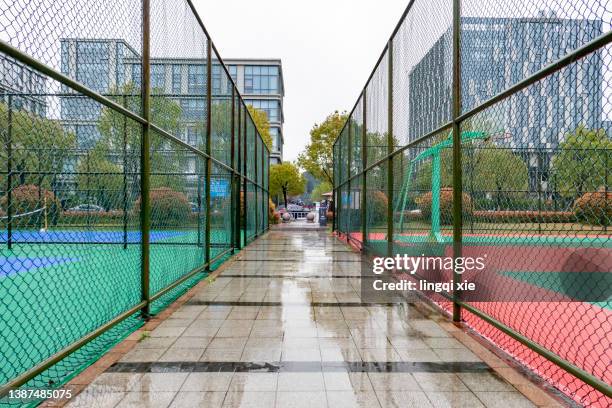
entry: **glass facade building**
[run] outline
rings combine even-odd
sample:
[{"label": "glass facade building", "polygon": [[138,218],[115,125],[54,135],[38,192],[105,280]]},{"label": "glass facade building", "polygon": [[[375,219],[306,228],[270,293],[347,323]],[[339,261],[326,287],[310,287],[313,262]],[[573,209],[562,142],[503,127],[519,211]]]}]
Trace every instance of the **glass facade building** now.
[{"label": "glass facade building", "polygon": [[27,111],[42,117],[45,117],[47,113],[47,101],[44,95],[46,84],[46,78],[42,75],[11,58],[3,54],[0,58],[0,101],[6,104],[9,102],[9,95],[11,95],[11,105],[13,109]]},{"label": "glass facade building", "polygon": [[272,147],[270,155],[270,163],[274,164],[282,162],[284,140],[283,127],[284,119],[283,110],[284,88],[282,65],[281,61],[277,59],[225,59],[231,76],[236,83],[247,104],[265,111],[270,122],[270,131],[272,139]]},{"label": "glass facade building", "polygon": [[[112,94],[115,88],[131,86],[137,94],[140,88],[141,68],[138,62],[139,54],[124,41],[108,39],[62,39],[61,44],[61,72],[72,77],[102,94]],[[196,59],[152,58],[151,63],[151,86],[154,94],[162,94],[175,101],[181,108],[181,119],[177,134],[186,142],[201,140],[201,121],[205,117],[206,71],[205,61]],[[225,60],[231,76],[247,103],[266,112],[268,116],[273,144],[270,157],[271,163],[282,162],[283,138],[283,97],[284,93],[281,60]],[[61,97],[61,119],[64,127],[75,133],[80,147],[91,148],[100,137],[97,125],[101,112],[99,104],[93,104],[85,98],[76,95]],[[213,95],[231,93],[231,85],[224,78],[221,66],[213,62],[211,82]]]}]

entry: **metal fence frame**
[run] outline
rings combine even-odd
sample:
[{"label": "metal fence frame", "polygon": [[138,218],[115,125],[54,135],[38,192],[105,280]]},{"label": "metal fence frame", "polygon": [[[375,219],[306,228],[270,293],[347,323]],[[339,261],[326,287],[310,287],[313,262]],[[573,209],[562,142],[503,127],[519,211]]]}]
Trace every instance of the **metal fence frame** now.
[{"label": "metal fence frame", "polygon": [[[150,53],[151,31],[151,13],[150,0],[142,0],[142,95],[142,111],[140,116],[107,97],[87,87],[4,41],[0,39],[0,52],[89,98],[142,125],[140,188],[142,197],[142,209],[140,219],[140,229],[142,234],[141,285],[141,301],[80,339],[57,352],[0,387],[0,397],[5,396],[10,390],[18,388],[99,336],[138,312],[145,321],[151,316],[150,306],[153,302],[199,274],[208,273],[212,265],[243,247],[251,241],[265,233],[269,228],[266,216],[262,221],[257,219],[258,211],[267,211],[269,192],[269,170],[258,176],[257,171],[261,163],[263,170],[269,168],[269,149],[255,127],[256,140],[261,146],[261,152],[255,151],[255,180],[247,177],[246,142],[246,119],[244,128],[235,126],[234,114],[238,113],[239,123],[242,111],[252,119],[240,92],[227,67],[219,56],[218,61],[231,84],[232,111],[231,138],[231,165],[227,164],[214,157],[211,152],[212,61],[213,53],[219,54],[191,0],[185,0],[207,40],[207,54],[206,65],[207,85],[206,90],[207,112],[205,134],[206,139],[205,152],[183,141],[155,124],[151,119],[151,86],[151,57]],[[151,174],[150,137],[152,131],[206,161],[205,179],[206,197],[205,262],[169,285],[154,294],[150,294],[150,231],[151,227],[150,178]],[[230,188],[232,211],[232,226],[230,247],[211,258],[210,185],[213,164],[230,173],[231,180]],[[255,187],[256,203],[258,189],[263,192],[261,208],[256,210],[255,235],[250,237],[246,235],[246,225],[242,225],[240,212],[248,207],[246,190],[247,182]],[[241,241],[240,230],[245,227],[245,239]],[[239,152],[243,148],[245,160],[241,160]],[[244,201],[240,197],[241,185],[244,189]],[[11,172],[9,159],[9,178]],[[267,156],[268,162],[263,162]]]},{"label": "metal fence frame", "polygon": [[[452,151],[453,169],[453,258],[461,257],[463,228],[462,221],[462,152],[460,134],[460,124],[467,119],[571,64],[581,58],[612,43],[612,31],[603,34],[560,58],[464,113],[461,112],[461,0],[452,0],[452,119],[439,127],[396,149],[394,145],[393,124],[393,40],[406,19],[416,0],[411,0],[407,6],[370,74],[355,104],[349,113],[343,129],[337,136],[333,146],[334,156],[334,179],[333,194],[336,212],[334,216],[333,229],[337,232],[341,230],[339,223],[342,210],[340,189],[345,187],[351,192],[351,187],[361,176],[361,205],[360,210],[362,242],[356,242],[362,249],[367,246],[366,217],[366,175],[368,171],[382,164],[387,164],[387,183],[386,190],[388,194],[387,221],[387,256],[393,256],[393,246],[394,224],[393,214],[394,168],[393,163],[396,156],[443,131],[452,129],[453,139]],[[457,323],[461,321],[462,308],[471,313],[607,396],[612,397],[612,386],[601,379],[580,368],[491,316],[461,300],[461,294],[455,290],[447,299],[452,302],[452,320]],[[366,111],[367,99],[366,90],[386,55],[388,72],[387,131],[387,154],[382,158],[370,164],[367,160],[367,144],[365,140],[367,132]],[[346,130],[348,134],[348,146],[353,146],[351,140],[355,137],[361,137],[361,170],[351,175],[352,149],[349,147],[347,160],[340,161],[336,155],[336,147],[341,135]],[[361,101],[363,104],[362,135],[353,135],[351,129],[351,119]],[[337,166],[346,166],[347,177],[337,183]],[[460,281],[460,275],[454,272],[453,281]],[[346,240],[350,241],[354,239],[347,233]]]}]

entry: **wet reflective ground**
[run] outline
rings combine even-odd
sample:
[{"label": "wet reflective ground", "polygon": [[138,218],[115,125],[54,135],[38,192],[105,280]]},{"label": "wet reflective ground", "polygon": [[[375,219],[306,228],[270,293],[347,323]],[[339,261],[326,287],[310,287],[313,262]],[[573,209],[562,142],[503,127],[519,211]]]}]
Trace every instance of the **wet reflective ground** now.
[{"label": "wet reflective ground", "polygon": [[226,266],[218,278],[199,292],[145,338],[120,361],[95,380],[69,405],[88,407],[330,407],[525,407],[533,405],[437,323],[426,317],[410,304],[380,305],[360,302],[360,256],[324,232],[272,231],[252,244],[240,254],[239,259]]}]

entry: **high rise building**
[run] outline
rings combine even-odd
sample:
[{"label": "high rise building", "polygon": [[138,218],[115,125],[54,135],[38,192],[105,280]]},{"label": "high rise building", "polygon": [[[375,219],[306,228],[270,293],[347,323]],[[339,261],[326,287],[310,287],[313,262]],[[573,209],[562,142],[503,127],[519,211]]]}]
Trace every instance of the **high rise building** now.
[{"label": "high rise building", "polygon": [[[62,53],[61,62],[62,72],[105,95],[131,83],[137,93],[140,87],[141,70],[139,53],[123,40],[103,39],[62,39],[61,44]],[[206,61],[199,59],[151,58],[151,86],[154,94],[163,95],[179,104],[181,108],[180,128],[176,131],[179,138],[191,144],[203,139],[201,122],[205,116],[206,102]],[[264,111],[268,116],[273,145],[270,156],[271,163],[282,162],[283,138],[283,102],[284,90],[281,60],[232,59],[225,62],[231,75],[246,103]],[[76,94],[62,97],[62,111],[61,116],[63,125],[75,133],[80,147],[89,149],[100,137],[98,123],[102,106]],[[222,74],[222,66],[212,62],[212,94],[225,94],[230,87]]]},{"label": "high rise building", "polygon": [[[544,66],[600,35],[602,31],[601,20],[565,19],[544,16],[535,18],[496,18],[464,17],[461,21],[461,93],[462,111],[465,112],[520,81]],[[592,128],[602,127],[602,55],[598,51],[530,86],[490,110],[497,128],[509,135],[508,141],[509,147],[555,149],[566,134],[575,130],[579,124]],[[452,88],[452,32],[449,28],[434,44],[409,74],[409,96],[408,140],[413,140],[434,130],[451,120]]]},{"label": "high rise building", "polygon": [[9,104],[9,94],[12,109],[19,110],[23,110],[44,117],[46,116],[48,107],[45,93],[46,83],[46,77],[42,75],[12,58],[2,54],[0,57],[0,101]]}]

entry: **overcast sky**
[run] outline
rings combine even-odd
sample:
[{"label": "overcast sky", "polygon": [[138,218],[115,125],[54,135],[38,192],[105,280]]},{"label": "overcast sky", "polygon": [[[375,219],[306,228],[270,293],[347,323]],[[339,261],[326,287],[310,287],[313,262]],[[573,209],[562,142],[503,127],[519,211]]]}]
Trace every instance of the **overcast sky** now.
[{"label": "overcast sky", "polygon": [[299,2],[284,0],[194,0],[194,4],[218,49],[222,58],[245,57],[282,59],[285,87],[284,160],[294,160],[307,142],[313,124],[321,121],[334,110],[350,110],[384,46],[409,0],[311,0],[307,2]]}]

